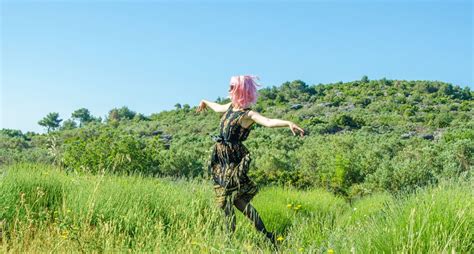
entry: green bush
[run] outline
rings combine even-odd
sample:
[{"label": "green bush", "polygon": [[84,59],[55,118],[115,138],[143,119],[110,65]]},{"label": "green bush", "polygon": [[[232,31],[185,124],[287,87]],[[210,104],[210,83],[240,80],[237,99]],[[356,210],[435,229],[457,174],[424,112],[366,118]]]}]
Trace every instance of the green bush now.
[{"label": "green bush", "polygon": [[135,173],[154,174],[159,173],[159,162],[156,158],[155,153],[159,151],[157,146],[152,144],[157,142],[157,137],[153,137],[155,142],[148,142],[132,134],[125,133],[115,128],[106,125],[95,129],[83,128],[73,136],[65,140],[64,147],[63,162],[66,168],[75,170],[92,172],[96,173],[98,172]]}]

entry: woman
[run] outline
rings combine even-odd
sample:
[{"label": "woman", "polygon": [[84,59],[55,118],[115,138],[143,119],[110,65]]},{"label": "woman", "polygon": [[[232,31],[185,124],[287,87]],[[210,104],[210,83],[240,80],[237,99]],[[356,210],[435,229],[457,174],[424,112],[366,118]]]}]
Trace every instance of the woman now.
[{"label": "woman", "polygon": [[292,122],[278,119],[269,119],[248,108],[257,101],[257,88],[256,77],[252,76],[233,76],[230,81],[230,85],[229,94],[231,99],[230,103],[223,105],[205,100],[201,101],[197,109],[197,113],[209,108],[216,112],[223,113],[220,124],[220,135],[213,138],[216,142],[213,148],[210,160],[209,166],[214,182],[214,188],[216,195],[216,200],[220,208],[223,209],[227,220],[226,226],[229,231],[235,232],[235,217],[233,205],[252,221],[257,230],[263,233],[275,244],[275,235],[271,232],[267,231],[261,218],[256,210],[250,203],[251,199],[257,194],[258,189],[254,182],[250,180],[247,174],[251,160],[250,155],[247,149],[242,143],[246,139],[249,134],[251,126],[255,123],[271,128],[278,127],[289,127],[293,134],[295,135],[299,132],[302,137],[304,133],[303,129]]}]

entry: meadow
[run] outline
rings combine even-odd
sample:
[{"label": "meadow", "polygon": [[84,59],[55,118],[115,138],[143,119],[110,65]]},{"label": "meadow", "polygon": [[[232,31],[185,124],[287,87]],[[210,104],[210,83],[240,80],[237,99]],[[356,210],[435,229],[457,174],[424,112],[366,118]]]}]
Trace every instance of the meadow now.
[{"label": "meadow", "polygon": [[[218,132],[219,115],[213,112],[196,113],[191,105],[176,103],[175,109],[146,115],[133,111],[126,106],[111,109],[104,118],[91,115],[89,109],[81,108],[73,112],[69,119],[63,121],[57,112],[51,112],[37,123],[47,129],[44,134],[8,129],[0,129],[0,252],[22,253],[67,252],[95,253],[128,252],[177,253],[364,253],[474,253],[474,184],[472,174],[474,166],[474,91],[438,81],[370,80],[365,76],[353,82],[309,85],[299,80],[259,89],[260,96],[253,109],[269,117],[291,120],[303,127],[306,133],[305,137],[294,137],[288,129],[270,129],[255,125],[245,145],[253,156],[248,175],[260,188],[260,192],[252,202],[259,212],[269,230],[277,232],[279,240],[278,251],[237,211],[237,231],[231,237],[226,233],[223,215],[214,202],[214,195],[207,164],[214,141],[209,137]],[[227,103],[229,99],[216,98],[218,103]]]},{"label": "meadow", "polygon": [[211,181],[202,178],[186,179],[145,177],[138,175],[120,175],[68,172],[53,166],[42,164],[19,163],[1,168],[0,185],[0,252],[8,253],[41,252],[141,252],[168,253],[269,253],[277,251],[284,253],[472,253],[474,249],[474,201],[472,181],[446,181],[405,194],[374,193],[349,202],[343,198],[318,188],[299,190],[291,187],[273,186],[262,187],[253,202],[269,229],[277,232],[280,237],[278,250],[273,249],[270,243],[238,212],[237,229],[233,236],[226,235],[221,211],[214,205]]}]

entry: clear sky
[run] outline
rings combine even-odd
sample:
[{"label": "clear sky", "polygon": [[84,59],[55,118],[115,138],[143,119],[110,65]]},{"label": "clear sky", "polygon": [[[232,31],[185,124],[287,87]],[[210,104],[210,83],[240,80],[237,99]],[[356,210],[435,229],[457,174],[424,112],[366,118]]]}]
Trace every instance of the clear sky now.
[{"label": "clear sky", "polygon": [[202,3],[183,1],[177,3],[158,1],[25,1],[1,0],[1,127],[35,131],[44,131],[36,122],[49,112],[59,112],[62,119],[67,119],[75,109],[86,107],[95,115],[104,117],[110,109],[125,105],[135,111],[146,114],[171,109],[177,102],[195,105],[203,98],[214,100],[219,96],[226,96],[230,77],[239,74],[252,74],[260,76],[263,86],[279,85],[284,82],[299,79],[311,84],[356,80],[367,74],[372,79],[439,80],[462,86],[474,87],[473,68],[473,1],[328,1],[284,2],[248,1],[242,2],[218,1]]}]

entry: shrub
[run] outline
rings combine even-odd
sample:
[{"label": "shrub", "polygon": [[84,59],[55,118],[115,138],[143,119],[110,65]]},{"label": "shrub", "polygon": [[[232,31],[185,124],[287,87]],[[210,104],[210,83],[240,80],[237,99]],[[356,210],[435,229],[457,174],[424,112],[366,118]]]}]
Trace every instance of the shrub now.
[{"label": "shrub", "polygon": [[[96,173],[103,171],[121,173],[129,173],[136,172],[148,174],[159,173],[159,162],[154,155],[156,147],[148,145],[144,140],[137,137],[132,134],[124,133],[117,129],[105,125],[95,129],[81,129],[76,135],[65,140],[63,160],[65,167],[76,170],[82,170]],[[157,137],[152,138],[157,139]]]}]

